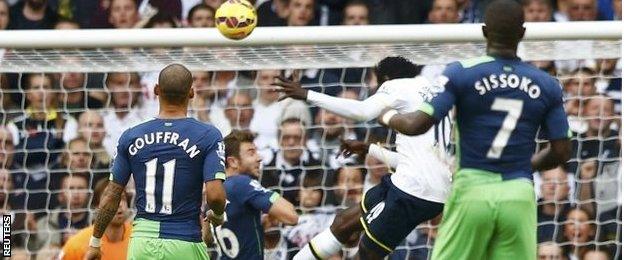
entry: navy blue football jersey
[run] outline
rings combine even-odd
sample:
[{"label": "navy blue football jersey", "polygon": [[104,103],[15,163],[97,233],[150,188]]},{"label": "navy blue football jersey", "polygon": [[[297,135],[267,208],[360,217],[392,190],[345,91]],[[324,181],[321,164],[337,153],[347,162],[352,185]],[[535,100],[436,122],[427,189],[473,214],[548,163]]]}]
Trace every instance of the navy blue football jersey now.
[{"label": "navy blue football jersey", "polygon": [[156,235],[160,238],[173,239],[195,242],[201,242],[200,213],[202,198],[203,183],[217,179],[225,180],[224,167],[224,147],[221,134],[215,127],[200,122],[191,118],[181,119],[154,119],[140,124],[125,131],[118,141],[117,154],[112,167],[112,181],[121,185],[126,185],[131,175],[134,179],[136,191],[135,203],[137,210],[136,219],[143,219],[160,222],[158,229],[148,231],[159,233],[149,235]]},{"label": "navy blue football jersey", "polygon": [[563,105],[562,88],[557,80],[539,69],[518,59],[507,59],[485,56],[449,64],[443,73],[435,83],[437,87],[432,98],[421,110],[431,115],[439,122],[455,106],[456,131],[458,167],[478,169],[502,174],[504,179],[524,177],[532,180],[530,160],[535,151],[535,141],[538,131],[543,138],[550,140],[569,138],[570,133]]},{"label": "navy blue football jersey", "polygon": [[221,226],[215,229],[218,243],[222,253],[221,259],[263,259],[264,242],[263,237],[264,233],[261,221],[261,213],[268,213],[274,201],[279,198],[279,194],[264,188],[257,180],[253,179],[246,175],[236,175],[227,178],[224,184],[228,200],[226,205],[227,221]]}]

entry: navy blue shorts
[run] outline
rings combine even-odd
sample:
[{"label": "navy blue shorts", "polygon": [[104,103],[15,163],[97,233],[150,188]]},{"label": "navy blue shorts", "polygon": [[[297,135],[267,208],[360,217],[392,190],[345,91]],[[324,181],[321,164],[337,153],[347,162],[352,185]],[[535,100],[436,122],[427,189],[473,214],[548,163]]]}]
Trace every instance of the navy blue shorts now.
[{"label": "navy blue shorts", "polygon": [[362,243],[369,249],[373,250],[381,256],[385,256],[394,250],[417,225],[433,218],[440,214],[443,210],[444,204],[420,199],[404,192],[398,189],[391,181],[389,176],[383,176],[381,183],[372,188],[364,194],[361,204],[363,213],[360,219],[365,231],[365,235],[362,239]]}]

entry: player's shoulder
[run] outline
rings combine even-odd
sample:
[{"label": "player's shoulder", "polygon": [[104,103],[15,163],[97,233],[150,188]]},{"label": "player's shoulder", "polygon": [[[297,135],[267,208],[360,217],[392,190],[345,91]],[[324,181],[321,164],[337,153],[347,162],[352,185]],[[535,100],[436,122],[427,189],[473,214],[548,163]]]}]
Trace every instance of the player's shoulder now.
[{"label": "player's shoulder", "polygon": [[194,118],[189,118],[189,119],[185,121],[188,125],[192,127],[194,132],[200,134],[217,137],[222,138],[222,135],[218,128],[211,124],[202,122]]},{"label": "player's shoulder", "polygon": [[466,70],[479,68],[480,66],[488,64],[495,61],[496,60],[495,58],[490,56],[485,55],[483,56],[475,57],[461,60],[454,62],[451,63],[447,65],[447,71],[448,69],[457,70]]}]

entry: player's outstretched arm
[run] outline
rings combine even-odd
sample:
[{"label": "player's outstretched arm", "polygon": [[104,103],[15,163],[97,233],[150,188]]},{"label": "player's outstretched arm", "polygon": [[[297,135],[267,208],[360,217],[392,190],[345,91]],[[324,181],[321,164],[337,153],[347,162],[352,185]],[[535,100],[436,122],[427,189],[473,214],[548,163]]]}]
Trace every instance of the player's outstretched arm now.
[{"label": "player's outstretched arm", "polygon": [[99,209],[97,215],[94,225],[93,235],[90,242],[90,246],[85,258],[89,260],[96,259],[100,259],[100,240],[110,222],[114,217],[116,215],[124,188],[124,186],[111,181],[108,184],[102,196]]},{"label": "player's outstretched arm", "polygon": [[304,89],[299,82],[287,79],[283,77],[276,77],[277,82],[273,85],[280,87],[274,91],[284,93],[283,99],[288,97],[300,100],[302,100],[330,111],[343,117],[359,121],[367,121],[375,118],[391,102],[391,98],[385,93],[377,93],[362,101],[344,98],[335,97],[309,90]]},{"label": "player's outstretched arm", "polygon": [[540,151],[532,157],[531,163],[533,170],[540,171],[552,169],[568,161],[570,157],[571,151],[571,143],[569,139],[561,139],[557,140],[551,140],[549,147]]},{"label": "player's outstretched arm", "polygon": [[389,109],[385,109],[378,118],[378,122],[382,124],[403,134],[412,136],[415,135],[420,135],[425,133],[436,123],[433,117],[421,111],[416,111],[411,113],[403,114],[398,114],[397,110]]},{"label": "player's outstretched arm", "polygon": [[209,212],[208,218],[214,226],[218,226],[222,224],[224,220],[223,214],[225,209],[226,199],[226,194],[225,190],[223,186],[223,181],[219,179],[215,179],[204,183],[204,188],[206,192],[205,197],[209,208],[212,213]]},{"label": "player's outstretched arm", "polygon": [[282,197],[279,197],[272,205],[269,210],[268,215],[287,225],[296,225],[298,222],[298,215],[293,204],[288,201]]},{"label": "player's outstretched arm", "polygon": [[399,154],[376,144],[370,144],[362,141],[356,140],[341,140],[341,144],[339,154],[338,152],[337,157],[341,155],[345,157],[345,158],[351,156],[352,154],[356,154],[363,159],[368,154],[373,157],[387,164],[390,167],[395,169],[398,164]]}]

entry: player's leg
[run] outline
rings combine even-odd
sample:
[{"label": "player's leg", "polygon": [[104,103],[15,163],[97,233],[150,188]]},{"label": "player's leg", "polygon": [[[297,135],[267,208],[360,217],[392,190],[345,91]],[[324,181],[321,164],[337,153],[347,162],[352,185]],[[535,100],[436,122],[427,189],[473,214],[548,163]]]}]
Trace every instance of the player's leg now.
[{"label": "player's leg", "polygon": [[382,259],[394,250],[417,225],[425,221],[432,219],[441,213],[443,208],[443,204],[424,200],[414,197],[401,191],[392,184],[389,176],[383,178],[379,188],[374,192],[370,192],[363,198],[366,211],[360,220],[364,228],[365,234],[360,241],[358,253],[360,259]]},{"label": "player's leg", "polygon": [[499,175],[479,171],[461,170],[454,175],[454,181],[451,193],[445,204],[443,218],[439,228],[431,259],[438,260],[455,259],[459,260],[478,259],[486,259],[488,244],[494,232],[495,220],[495,193],[491,190],[502,181]]},{"label": "player's leg", "polygon": [[487,259],[536,259],[537,229],[537,205],[536,205],[533,185],[529,181],[521,180],[513,180],[501,183],[499,190],[496,225],[495,235],[490,242]]},{"label": "player's leg", "polygon": [[303,248],[294,256],[293,260],[301,260],[324,259],[332,256],[338,254],[344,245],[353,244],[359,239],[359,236],[354,236],[355,232],[359,234],[363,229],[359,220],[362,215],[362,210],[359,205],[354,205],[338,213],[334,219],[330,227],[317,235]]}]

